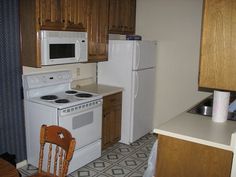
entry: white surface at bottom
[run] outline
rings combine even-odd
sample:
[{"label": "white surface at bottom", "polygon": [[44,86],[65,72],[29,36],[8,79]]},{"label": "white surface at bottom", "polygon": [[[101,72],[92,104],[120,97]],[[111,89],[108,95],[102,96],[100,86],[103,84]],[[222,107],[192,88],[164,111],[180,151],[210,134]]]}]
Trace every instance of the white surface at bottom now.
[{"label": "white surface at bottom", "polygon": [[79,169],[79,168],[96,159],[100,157],[101,155],[101,140],[99,140],[82,148],[74,152],[72,160],[71,160],[69,165],[68,174],[74,171]]}]

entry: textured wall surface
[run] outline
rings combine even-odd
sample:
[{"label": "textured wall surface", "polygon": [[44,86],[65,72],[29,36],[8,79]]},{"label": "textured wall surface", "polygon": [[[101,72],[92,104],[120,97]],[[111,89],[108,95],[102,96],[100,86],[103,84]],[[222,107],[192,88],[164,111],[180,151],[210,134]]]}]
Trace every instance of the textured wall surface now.
[{"label": "textured wall surface", "polygon": [[6,152],[16,154],[17,162],[24,160],[26,156],[25,133],[23,111],[23,101],[21,97],[21,68],[19,56],[20,45],[19,34],[19,4],[18,0],[1,0],[0,3],[0,154]]}]

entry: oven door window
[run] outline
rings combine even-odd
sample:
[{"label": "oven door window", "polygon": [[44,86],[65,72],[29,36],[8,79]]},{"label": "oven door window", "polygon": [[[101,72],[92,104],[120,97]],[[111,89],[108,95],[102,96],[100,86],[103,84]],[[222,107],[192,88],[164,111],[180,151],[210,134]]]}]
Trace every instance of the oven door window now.
[{"label": "oven door window", "polygon": [[88,112],[86,113],[76,117],[73,117],[72,124],[72,126],[73,130],[74,130],[87,125],[93,123],[93,112]]},{"label": "oven door window", "polygon": [[49,44],[50,51],[49,52],[50,59],[54,59],[69,58],[74,58],[75,56],[75,44],[71,43],[72,44]]}]

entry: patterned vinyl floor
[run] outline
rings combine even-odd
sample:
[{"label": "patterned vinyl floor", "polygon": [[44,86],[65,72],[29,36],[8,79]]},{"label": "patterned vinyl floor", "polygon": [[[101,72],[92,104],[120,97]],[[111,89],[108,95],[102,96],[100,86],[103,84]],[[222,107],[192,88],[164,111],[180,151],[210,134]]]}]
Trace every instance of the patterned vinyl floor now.
[{"label": "patterned vinyl floor", "polygon": [[[153,145],[156,139],[155,135],[151,134],[147,134],[135,142],[129,145],[118,143],[111,147],[110,147],[102,152],[102,156],[99,158],[82,167],[76,171],[68,175],[70,177],[142,177],[147,167],[148,158]],[[19,170],[23,177],[28,176],[37,172],[37,168],[29,165],[23,167]]]}]

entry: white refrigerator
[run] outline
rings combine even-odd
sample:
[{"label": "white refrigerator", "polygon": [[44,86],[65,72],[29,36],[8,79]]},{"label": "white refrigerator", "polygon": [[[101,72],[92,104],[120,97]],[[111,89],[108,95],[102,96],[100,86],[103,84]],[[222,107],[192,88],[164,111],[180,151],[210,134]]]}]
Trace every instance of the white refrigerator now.
[{"label": "white refrigerator", "polygon": [[154,97],[155,99],[155,74],[156,52],[156,41],[139,41],[117,40],[109,40],[109,57],[107,62],[102,62],[98,63],[98,84],[105,84],[115,86],[123,87],[122,108],[121,142],[126,144],[130,144],[146,134],[152,131],[153,127]]}]

